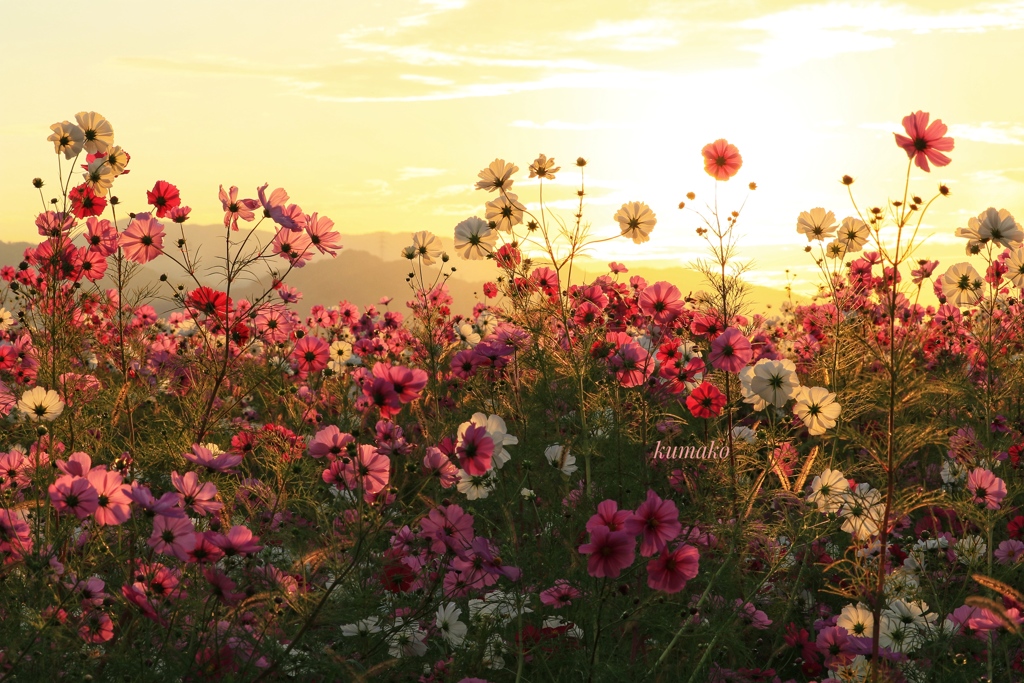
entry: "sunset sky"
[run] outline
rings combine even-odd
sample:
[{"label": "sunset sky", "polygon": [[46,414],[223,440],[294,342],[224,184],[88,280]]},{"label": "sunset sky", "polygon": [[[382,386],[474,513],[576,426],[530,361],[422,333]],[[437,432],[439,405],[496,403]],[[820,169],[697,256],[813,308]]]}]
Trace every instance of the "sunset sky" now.
[{"label": "sunset sky", "polygon": [[927,218],[930,243],[921,253],[949,263],[966,259],[953,230],[991,205],[1024,218],[1024,91],[1018,86],[1024,58],[1024,2],[817,2],[694,0],[672,2],[416,0],[297,2],[183,0],[172,5],[146,2],[21,2],[8,5],[0,31],[0,62],[6,77],[0,126],[0,240],[38,240],[32,222],[41,205],[30,179],[42,176],[52,197],[57,166],[47,127],[84,109],[100,112],[113,123],[116,142],[131,153],[130,173],[113,186],[128,210],[144,210],[145,190],[161,179],[177,184],[197,223],[219,222],[218,184],[237,185],[251,196],[263,182],[284,187],[306,211],[330,215],[344,234],[431,229],[450,247],[453,225],[471,215],[482,215],[486,193],[472,189],[478,172],[497,157],[516,162],[519,199],[535,206],[538,190],[525,169],[540,152],[554,157],[563,170],[544,195],[568,219],[574,211],[578,156],[587,158],[585,215],[598,234],[615,234],[613,214],[624,201],[645,200],[659,217],[650,242],[639,247],[620,239],[601,246],[595,257],[630,262],[684,263],[701,254],[697,216],[676,207],[689,190],[711,200],[715,183],[703,170],[700,148],[719,137],[737,145],[745,161],[739,175],[717,188],[722,210],[748,201],[740,222],[745,257],[755,259],[754,282],[781,287],[780,271],[789,266],[811,283],[811,260],[799,251],[770,249],[808,243],[794,230],[798,212],[822,205],[841,218],[853,212],[839,177],[851,174],[860,206],[876,205],[901,192],[908,157],[893,142],[902,117],[919,108],[946,122],[956,142],[951,166],[925,174],[915,169],[911,190],[928,197],[945,181],[953,191]]}]

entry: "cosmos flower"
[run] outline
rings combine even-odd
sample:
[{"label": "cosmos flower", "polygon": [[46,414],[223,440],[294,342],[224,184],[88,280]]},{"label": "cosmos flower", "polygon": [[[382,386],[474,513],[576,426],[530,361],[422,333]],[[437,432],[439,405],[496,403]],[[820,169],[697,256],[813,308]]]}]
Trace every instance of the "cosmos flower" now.
[{"label": "cosmos flower", "polygon": [[156,182],[152,190],[147,190],[147,202],[151,205],[155,207],[157,217],[162,218],[166,217],[174,207],[178,207],[181,203],[180,193],[177,187],[165,181],[161,180]]},{"label": "cosmos flower", "polygon": [[787,359],[777,360],[761,359],[753,366],[753,376],[750,381],[750,389],[766,402],[778,407],[783,407],[787,402],[795,397],[800,386],[795,364]]},{"label": "cosmos flower", "polygon": [[649,241],[649,236],[656,224],[656,216],[651,210],[649,206],[642,202],[636,201],[623,204],[613,218],[619,223],[621,234],[626,237],[632,239],[635,244],[641,244]]},{"label": "cosmos flower", "polygon": [[519,202],[517,196],[512,193],[503,193],[502,195],[487,203],[485,207],[485,218],[494,223],[496,230],[503,232],[510,232],[512,227],[521,223],[526,207]]},{"label": "cosmos flower", "polygon": [[950,303],[958,307],[975,305],[981,298],[981,291],[984,283],[982,278],[970,263],[963,262],[951,266],[941,277],[939,281],[943,294]]},{"label": "cosmos flower", "polygon": [[1000,508],[1002,500],[1007,496],[1007,489],[1004,481],[996,476],[989,470],[980,467],[972,470],[967,477],[966,489],[972,495],[971,502],[984,506],[990,510],[996,510]]},{"label": "cosmos flower", "polygon": [[105,152],[113,143],[114,136],[111,124],[101,115],[95,112],[83,112],[76,113],[76,120],[84,138],[83,148],[90,153]]},{"label": "cosmos flower", "polygon": [[63,153],[66,159],[70,160],[74,158],[81,152],[84,147],[85,137],[84,133],[80,127],[68,121],[64,121],[50,125],[52,133],[46,140],[53,142],[57,154]]},{"label": "cosmos flower", "polygon": [[555,167],[553,158],[549,159],[544,154],[540,154],[536,160],[529,166],[530,174],[529,178],[537,177],[543,179],[548,179],[553,180],[556,172],[560,171],[560,167]]},{"label": "cosmos flower", "polygon": [[590,556],[588,560],[588,573],[594,577],[618,578],[622,570],[630,566],[634,562],[636,542],[634,536],[624,531],[610,531],[606,526],[597,526],[590,533],[590,542],[579,547],[579,552]]},{"label": "cosmos flower", "polygon": [[742,332],[734,327],[729,327],[712,342],[708,360],[717,369],[737,374],[753,357],[753,351],[750,342]]},{"label": "cosmos flower", "polygon": [[554,444],[545,448],[544,455],[549,464],[563,473],[564,475],[569,476],[578,470],[576,463],[576,458],[565,448],[558,444]]},{"label": "cosmos flower", "polygon": [[625,521],[624,529],[627,533],[642,536],[640,552],[643,557],[650,557],[656,553],[665,550],[667,544],[678,536],[681,530],[681,524],[678,518],[678,510],[674,502],[670,500],[665,500],[652,490],[648,490],[647,497],[630,518]]},{"label": "cosmos flower", "polygon": [[737,173],[742,165],[742,158],[736,146],[730,144],[724,139],[720,139],[706,145],[701,149],[704,160],[705,171],[717,180],[725,182]]},{"label": "cosmos flower", "polygon": [[38,386],[23,393],[17,404],[18,410],[34,422],[41,421],[51,422],[61,415],[65,405],[56,392]]},{"label": "cosmos flower", "polygon": [[1004,248],[1019,247],[1024,239],[1024,230],[1021,226],[1006,209],[997,210],[993,207],[989,207],[976,218],[969,219],[968,226],[976,231],[982,242],[990,241]]},{"label": "cosmos flower", "polygon": [[805,234],[809,242],[816,240],[823,241],[833,237],[839,227],[834,214],[820,207],[816,207],[799,215],[797,223],[797,233]]},{"label": "cosmos flower", "polygon": [[954,147],[954,140],[949,137],[944,137],[948,129],[938,118],[929,125],[929,114],[919,110],[903,118],[902,122],[907,136],[894,133],[896,142],[907,154],[909,159],[913,159],[917,166],[926,172],[930,172],[929,161],[936,166],[941,167],[949,164],[951,159],[941,152],[951,151]]},{"label": "cosmos flower", "polygon": [[843,219],[838,231],[836,239],[844,245],[847,253],[855,253],[861,251],[867,242],[870,235],[870,230],[867,224],[858,218],[848,217]]},{"label": "cosmos flower", "polygon": [[487,168],[482,170],[478,175],[481,180],[476,183],[476,189],[482,189],[491,192],[499,190],[506,191],[510,188],[513,183],[511,179],[511,175],[519,170],[514,164],[505,162],[503,159],[495,159]]},{"label": "cosmos flower", "polygon": [[836,395],[821,387],[803,387],[795,394],[796,402],[792,411],[803,421],[810,435],[815,436],[821,435],[835,426],[841,411],[840,405],[835,401]]},{"label": "cosmos flower", "polygon": [[493,251],[497,238],[496,232],[490,228],[487,222],[477,217],[471,217],[456,225],[454,236],[454,248],[461,257],[468,260],[478,260],[486,258]]},{"label": "cosmos flower", "polygon": [[124,232],[120,234],[118,245],[124,251],[125,257],[137,263],[144,264],[159,256],[163,251],[164,228],[150,213],[138,213],[132,220]]},{"label": "cosmos flower", "polygon": [[435,259],[440,258],[442,253],[442,244],[439,238],[426,230],[413,233],[413,242],[412,247],[415,255],[419,256],[425,265],[430,265],[434,263]]}]

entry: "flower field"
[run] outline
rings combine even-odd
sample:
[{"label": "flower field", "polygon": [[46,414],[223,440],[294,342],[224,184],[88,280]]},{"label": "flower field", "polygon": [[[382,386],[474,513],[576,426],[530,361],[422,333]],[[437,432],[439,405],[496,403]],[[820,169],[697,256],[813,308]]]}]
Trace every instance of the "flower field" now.
[{"label": "flower field", "polygon": [[[50,126],[60,175],[32,181],[40,196],[39,243],[0,273],[0,680],[546,682],[996,682],[1024,680],[1024,415],[1024,231],[1007,209],[982,208],[963,226],[948,226],[965,243],[963,262],[943,265],[922,254],[922,219],[950,191],[927,174],[950,163],[955,143],[942,122],[918,110],[895,132],[892,162],[906,165],[906,184],[881,205],[864,204],[848,175],[849,207],[810,208],[796,216],[794,237],[820,271],[820,294],[770,310],[750,305],[736,251],[743,204],[727,208],[718,188],[754,193],[738,149],[721,138],[701,149],[708,185],[681,202],[706,244],[703,290],[686,296],[671,282],[647,282],[616,261],[599,277],[584,280],[574,266],[588,249],[607,240],[658,240],[657,215],[642,201],[626,202],[614,215],[617,234],[591,232],[583,160],[561,165],[542,154],[525,169],[498,158],[478,174],[482,211],[440,236],[421,230],[410,237],[407,301],[305,307],[288,274],[343,249],[333,220],[295,204],[282,188],[219,188],[224,218],[217,249],[202,253],[184,236],[191,209],[173,182],[156,178],[146,196],[116,197],[117,179],[132,169],[109,121],[93,111]],[[494,274],[473,310],[455,311],[445,281],[466,260],[491,260]],[[563,216],[543,203],[544,180],[579,174],[578,209]],[[539,181],[540,197],[518,197],[513,185],[527,173]],[[156,267],[159,285],[140,285],[142,269]],[[256,295],[238,295],[252,281],[266,284]]]}]

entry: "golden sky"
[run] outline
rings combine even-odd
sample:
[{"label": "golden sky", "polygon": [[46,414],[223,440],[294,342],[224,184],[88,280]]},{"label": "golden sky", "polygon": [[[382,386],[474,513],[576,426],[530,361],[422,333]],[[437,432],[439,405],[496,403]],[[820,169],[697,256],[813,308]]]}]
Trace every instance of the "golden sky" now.
[{"label": "golden sky", "polygon": [[514,190],[532,208],[538,192],[525,169],[540,152],[554,157],[563,170],[545,192],[550,206],[569,219],[575,208],[576,157],[588,159],[586,216],[598,234],[614,234],[613,214],[624,201],[645,200],[659,217],[650,242],[639,247],[620,239],[600,246],[594,256],[622,261],[687,262],[702,252],[697,216],[676,207],[688,190],[710,200],[716,183],[703,172],[700,149],[722,136],[739,147],[745,162],[738,176],[718,188],[721,209],[737,208],[756,181],[739,224],[755,282],[781,287],[781,269],[791,267],[808,283],[815,278],[794,223],[799,212],[823,205],[841,218],[853,212],[839,177],[851,174],[860,206],[878,205],[901,192],[907,160],[892,138],[904,115],[920,108],[947,123],[956,142],[951,166],[925,174],[915,169],[911,190],[928,197],[945,181],[954,193],[927,216],[929,242],[920,253],[950,263],[966,259],[953,230],[990,205],[1024,217],[1024,94],[1019,73],[1024,63],[1024,2],[976,3],[943,1],[877,2],[529,0],[501,3],[472,0],[407,0],[296,2],[183,0],[172,4],[130,1],[8,3],[0,30],[0,62],[6,80],[0,122],[0,240],[37,240],[32,222],[41,205],[30,179],[43,176],[51,197],[57,166],[47,126],[85,109],[103,113],[115,127],[115,141],[132,155],[130,170],[113,188],[128,210],[145,210],[145,191],[159,178],[177,184],[197,223],[219,222],[218,184],[237,185],[254,197],[256,185],[283,186],[304,210],[329,215],[344,233],[434,231],[450,246],[454,224],[481,211],[491,195],[472,189],[478,172],[498,156],[520,165]]}]

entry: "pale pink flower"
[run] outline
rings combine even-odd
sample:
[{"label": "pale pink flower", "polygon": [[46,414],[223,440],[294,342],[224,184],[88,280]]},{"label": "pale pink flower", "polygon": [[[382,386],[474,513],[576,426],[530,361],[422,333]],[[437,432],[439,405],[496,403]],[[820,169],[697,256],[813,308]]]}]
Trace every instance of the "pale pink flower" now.
[{"label": "pale pink flower", "polygon": [[97,468],[93,468],[88,475],[88,480],[97,491],[97,507],[94,513],[94,518],[98,526],[123,524],[131,515],[131,499],[128,495],[129,488],[123,484],[123,479],[119,473]]},{"label": "pale pink flower", "polygon": [[983,505],[990,510],[998,510],[1007,493],[1005,482],[986,469],[982,468],[976,468],[968,474],[966,488],[971,493],[973,502],[979,505]]},{"label": "pale pink flower", "polygon": [[158,222],[148,213],[138,213],[132,220],[124,232],[120,235],[118,244],[128,259],[143,264],[150,261],[163,253],[163,240],[164,234],[163,225]]},{"label": "pale pink flower", "polygon": [[238,188],[233,185],[227,193],[221,184],[219,192],[219,199],[221,200],[223,209],[225,211],[224,222],[224,226],[237,231],[239,218],[251,223],[255,216],[254,209],[259,206],[259,202],[253,199],[238,199]]},{"label": "pale pink flower", "polygon": [[315,212],[307,216],[306,232],[312,244],[322,253],[329,253],[333,258],[342,247],[340,233],[333,230],[334,222],[326,216],[321,217]]},{"label": "pale pink flower", "polygon": [[175,518],[159,515],[154,520],[153,532],[148,542],[155,552],[174,556],[183,561],[189,561],[188,553],[193,550],[196,541],[194,528],[192,522],[185,518]]},{"label": "pale pink flower", "polygon": [[178,493],[178,504],[183,509],[191,509],[194,513],[202,516],[219,511],[224,504],[215,500],[217,488],[213,482],[199,483],[198,476],[195,472],[188,472],[183,476],[174,471],[171,474],[171,481]]}]

